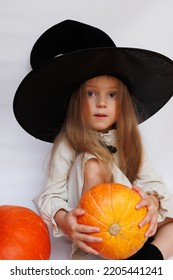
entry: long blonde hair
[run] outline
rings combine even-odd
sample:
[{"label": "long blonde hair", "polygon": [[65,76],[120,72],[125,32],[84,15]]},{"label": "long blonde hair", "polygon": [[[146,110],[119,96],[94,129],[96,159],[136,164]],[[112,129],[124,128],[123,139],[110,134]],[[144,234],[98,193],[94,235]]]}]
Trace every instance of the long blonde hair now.
[{"label": "long blonde hair", "polygon": [[[61,139],[65,137],[70,145],[76,153],[76,155],[87,152],[92,154],[96,156],[100,161],[103,165],[106,171],[105,174],[107,174],[106,182],[110,182],[112,174],[111,167],[112,169],[113,159],[112,155],[100,140],[98,135],[89,125],[85,119],[82,112],[83,104],[83,84],[80,87],[73,91],[70,100],[67,114],[66,119],[59,135],[55,140],[54,145],[52,151],[52,157]],[[132,99],[129,93],[127,88],[123,82],[122,84],[118,104],[120,112],[118,119],[115,125],[116,131],[116,146],[118,150],[119,158],[119,167],[122,171],[127,177],[131,183],[137,178],[142,158],[142,148],[140,134],[137,126],[138,124],[134,106]]]}]

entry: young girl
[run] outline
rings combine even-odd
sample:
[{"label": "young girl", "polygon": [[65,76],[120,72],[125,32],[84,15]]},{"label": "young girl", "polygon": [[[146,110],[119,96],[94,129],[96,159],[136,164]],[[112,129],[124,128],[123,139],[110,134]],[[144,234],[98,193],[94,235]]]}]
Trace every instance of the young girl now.
[{"label": "young girl", "polygon": [[[34,81],[41,77],[43,82],[49,72],[56,73],[54,78],[49,79],[58,87],[60,81],[60,91],[53,89],[50,82],[49,87],[54,90],[50,97],[59,96],[55,103],[49,98],[50,105],[43,101],[42,110],[48,105],[49,111],[45,111],[46,117],[53,114],[51,109],[58,115],[57,109],[61,110],[61,103],[67,110],[66,115],[60,112],[60,121],[55,124],[58,129],[57,137],[55,138],[50,161],[50,169],[47,183],[38,199],[38,204],[42,216],[46,223],[51,226],[56,237],[64,235],[73,241],[72,259],[98,259],[98,252],[88,246],[85,242],[103,242],[100,238],[89,235],[87,233],[98,232],[99,228],[77,224],[77,217],[85,213],[82,209],[76,208],[82,193],[96,184],[114,182],[126,185],[138,192],[142,200],[136,205],[137,209],[146,206],[148,210],[146,217],[139,223],[139,227],[143,227],[147,223],[151,224],[145,234],[148,239],[143,248],[128,259],[167,259],[173,255],[173,198],[160,178],[153,169],[150,164],[143,146],[139,131],[138,124],[157,112],[169,99],[172,95],[173,83],[173,63],[167,58],[155,53],[143,50],[131,49],[122,50],[112,46],[112,42],[109,37],[99,30],[83,24],[71,21],[67,21],[57,25],[41,36],[33,50],[38,54],[37,48],[41,46],[46,37],[49,41],[53,31],[59,34],[59,28],[66,33],[68,28],[69,33],[77,27],[78,35],[87,30],[88,34],[92,34],[90,41],[87,37],[87,43],[93,42],[91,49],[85,49],[79,52],[73,52],[56,58],[56,62],[51,62],[29,75],[18,89],[14,105],[16,117],[24,128],[31,134],[44,140],[49,140],[55,132],[48,129],[48,123],[43,115],[45,121],[42,130],[47,127],[48,136],[40,131],[37,126],[30,120],[27,125],[25,110],[32,104],[37,107],[32,99],[33,93],[28,98],[27,106],[20,112],[25,102],[20,103],[21,93],[25,91],[25,100],[26,104],[27,88],[34,73]],[[61,69],[66,69],[64,65],[71,67],[59,77]],[[72,66],[78,75],[71,78]],[[98,45],[98,41],[102,42],[105,37],[103,46]],[[38,91],[38,82],[35,92],[39,95]],[[45,83],[42,88],[46,94]],[[35,120],[38,119],[38,111],[36,115]],[[97,40],[94,39],[97,33]],[[141,76],[145,73],[145,77]],[[55,114],[51,119],[55,118]]]}]

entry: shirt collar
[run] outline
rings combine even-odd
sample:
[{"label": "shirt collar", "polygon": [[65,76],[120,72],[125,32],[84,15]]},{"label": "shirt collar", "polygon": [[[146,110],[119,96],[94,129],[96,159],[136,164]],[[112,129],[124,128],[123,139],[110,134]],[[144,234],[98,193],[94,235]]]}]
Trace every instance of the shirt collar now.
[{"label": "shirt collar", "polygon": [[104,143],[104,144],[108,146],[112,145],[110,146],[115,146],[116,138],[116,130],[114,129],[110,130],[109,131],[104,133],[100,132],[97,132],[98,136],[99,134],[100,141]]}]

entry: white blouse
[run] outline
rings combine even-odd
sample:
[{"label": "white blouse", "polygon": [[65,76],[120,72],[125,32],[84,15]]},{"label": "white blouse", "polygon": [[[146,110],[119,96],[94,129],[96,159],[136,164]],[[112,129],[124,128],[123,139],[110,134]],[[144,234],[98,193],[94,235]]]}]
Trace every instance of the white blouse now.
[{"label": "white blouse", "polygon": [[[43,190],[39,196],[37,202],[42,217],[48,226],[52,227],[54,236],[59,237],[65,234],[55,222],[54,217],[55,213],[60,209],[64,209],[68,211],[76,207],[81,196],[84,179],[84,166],[87,160],[95,157],[94,155],[86,153],[78,155],[75,159],[75,152],[69,145],[65,138],[59,145],[53,157],[51,173]],[[135,180],[134,184],[140,187],[149,194],[153,194],[157,196],[160,202],[160,205],[158,221],[163,221],[167,217],[173,217],[173,195],[169,193],[167,188],[160,177],[151,166],[148,158],[145,152],[139,175],[139,179]],[[118,151],[114,154],[112,154],[114,158],[114,162],[112,174],[113,174],[113,182],[119,183],[131,187],[131,184],[127,178],[118,167]],[[107,133],[99,133],[101,141],[108,145],[115,145],[115,139],[116,137],[115,130],[111,130]]]}]

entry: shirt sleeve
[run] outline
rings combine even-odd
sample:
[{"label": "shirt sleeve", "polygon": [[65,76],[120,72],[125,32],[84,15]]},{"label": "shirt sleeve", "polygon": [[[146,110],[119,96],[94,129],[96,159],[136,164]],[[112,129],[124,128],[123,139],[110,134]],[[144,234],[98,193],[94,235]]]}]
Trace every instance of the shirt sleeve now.
[{"label": "shirt sleeve", "polygon": [[67,211],[71,210],[68,204],[68,192],[67,188],[68,176],[69,171],[74,159],[74,151],[70,147],[67,142],[68,141],[63,140],[59,145],[52,159],[51,163],[50,172],[46,185],[43,190],[39,196],[37,200],[37,204],[40,211],[42,217],[48,226],[52,227],[54,236],[58,237],[64,235],[60,227],[58,227],[54,219],[54,215],[59,209],[63,209]]},{"label": "shirt sleeve", "polygon": [[159,200],[160,204],[158,222],[164,221],[163,220],[167,217],[173,217],[173,196],[169,191],[167,187],[164,183],[162,179],[156,172],[152,166],[146,153],[144,154],[143,163],[139,173],[139,178],[133,183],[135,184],[142,188],[146,193],[157,196]]}]

